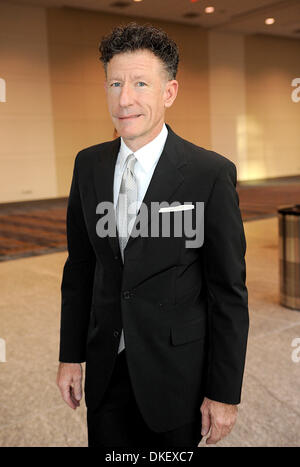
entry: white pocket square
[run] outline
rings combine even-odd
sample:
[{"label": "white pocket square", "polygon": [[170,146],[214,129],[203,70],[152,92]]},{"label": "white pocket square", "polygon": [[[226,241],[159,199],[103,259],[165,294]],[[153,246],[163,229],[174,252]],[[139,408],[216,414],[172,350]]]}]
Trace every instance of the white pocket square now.
[{"label": "white pocket square", "polygon": [[181,205],[169,207],[163,207],[159,209],[159,212],[171,212],[187,210],[194,209],[194,205],[190,204],[184,204],[186,205]]}]

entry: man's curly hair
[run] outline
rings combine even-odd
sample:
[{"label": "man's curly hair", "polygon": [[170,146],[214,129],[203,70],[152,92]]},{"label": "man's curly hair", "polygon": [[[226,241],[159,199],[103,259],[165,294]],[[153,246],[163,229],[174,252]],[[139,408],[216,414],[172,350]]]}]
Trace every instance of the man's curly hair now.
[{"label": "man's curly hair", "polygon": [[121,25],[113,29],[110,33],[103,37],[99,46],[99,50],[101,54],[100,59],[104,65],[105,73],[108,64],[112,57],[120,53],[131,52],[139,50],[149,50],[162,61],[169,79],[175,79],[177,73],[179,58],[178,48],[175,42],[168,36],[166,32],[161,29],[155,27],[150,24],[140,25],[134,22],[132,22],[125,25]]}]

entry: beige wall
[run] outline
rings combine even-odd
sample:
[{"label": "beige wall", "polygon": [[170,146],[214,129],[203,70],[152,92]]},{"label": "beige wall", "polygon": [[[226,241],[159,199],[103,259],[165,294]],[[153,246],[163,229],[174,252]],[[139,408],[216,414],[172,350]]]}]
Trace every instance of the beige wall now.
[{"label": "beige wall", "polygon": [[293,79],[300,76],[299,58],[300,54],[300,40],[256,35],[245,37],[245,60],[247,123],[247,141],[248,163],[247,178],[251,179],[269,177],[294,175],[300,173],[300,103],[294,103],[291,98],[293,89],[291,85]]},{"label": "beige wall", "polygon": [[44,8],[25,7],[14,5],[0,4],[0,77],[6,81],[6,102],[0,102],[0,202],[54,197],[57,193],[51,102],[47,46],[46,17]]},{"label": "beige wall", "polygon": [[[112,139],[113,127],[107,109],[103,85],[104,75],[99,58],[98,45],[101,37],[117,24],[133,20],[146,22],[140,19],[65,8],[43,8],[4,3],[0,5],[0,77],[6,84],[6,102],[3,102],[3,81],[0,90],[0,202],[68,196],[75,155],[84,147]],[[178,43],[180,51],[179,80],[179,94],[173,107],[167,111],[166,120],[177,133],[194,143],[225,155],[236,163],[240,180],[300,174],[300,105],[291,101],[291,81],[299,76],[300,41],[268,36],[246,36],[205,31],[199,27],[152,21],[152,23],[165,29]]]},{"label": "beige wall", "polygon": [[237,34],[210,32],[209,37],[210,81],[210,115],[211,145],[212,149],[225,155],[237,164],[239,180],[249,180],[294,175],[300,173],[300,103],[293,103],[291,96],[293,89],[291,85],[293,79],[300,76],[299,62],[300,52],[300,41],[269,36],[244,36]]},{"label": "beige wall", "polygon": [[[79,150],[87,146],[112,139],[113,127],[107,109],[104,88],[104,73],[99,58],[98,45],[102,36],[118,24],[140,19],[71,9],[60,9],[54,8],[48,10],[48,39],[54,126],[58,192],[59,196],[67,195],[71,178],[74,157]],[[152,24],[162,27],[174,38],[180,49],[181,59],[178,79],[180,83],[179,94],[173,107],[167,111],[167,121],[174,130],[196,144],[208,147],[210,143],[209,118],[209,92],[207,33],[202,28],[152,21]],[[190,44],[198,44],[191,49]]]}]

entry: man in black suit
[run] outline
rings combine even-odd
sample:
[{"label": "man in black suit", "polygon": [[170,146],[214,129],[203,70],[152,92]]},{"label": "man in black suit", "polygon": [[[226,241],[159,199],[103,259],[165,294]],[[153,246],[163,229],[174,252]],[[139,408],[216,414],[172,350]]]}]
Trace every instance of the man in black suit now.
[{"label": "man in black suit", "polygon": [[[203,436],[208,435],[206,443],[216,443],[230,432],[235,422],[240,401],[249,323],[245,260],[246,244],[236,188],[236,167],[230,160],[214,152],[198,147],[176,135],[165,121],[165,110],[172,105],[177,95],[178,83],[175,78],[178,64],[178,50],[176,44],[161,29],[132,23],[114,29],[100,44],[101,59],[105,67],[108,108],[120,138],[84,149],[76,156],[67,212],[68,257],[63,270],[59,366],[57,380],[63,399],[75,410],[81,398],[82,376],[81,362],[86,362],[85,395],[87,414],[89,446],[130,446],[151,447],[174,446],[197,446]],[[189,242],[191,229],[178,235],[173,229],[189,221],[195,227],[192,231],[199,241]],[[162,231],[163,224],[169,227],[167,236]],[[204,221],[204,241],[200,239]]]}]

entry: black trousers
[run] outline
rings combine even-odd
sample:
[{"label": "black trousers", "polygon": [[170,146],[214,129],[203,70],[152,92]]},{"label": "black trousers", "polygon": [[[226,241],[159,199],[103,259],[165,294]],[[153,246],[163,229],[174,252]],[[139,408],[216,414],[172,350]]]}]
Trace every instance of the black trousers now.
[{"label": "black trousers", "polygon": [[173,447],[197,447],[201,439],[201,414],[199,406],[199,412],[194,421],[170,431],[159,433],[152,431],[145,422],[137,406],[132,387],[128,370],[126,358],[126,348],[117,357],[112,376],[100,407],[96,410],[87,409],[88,439],[88,443],[89,447],[135,447],[140,448]]}]

